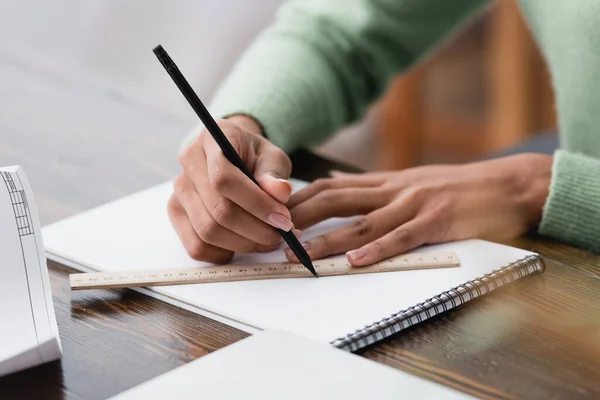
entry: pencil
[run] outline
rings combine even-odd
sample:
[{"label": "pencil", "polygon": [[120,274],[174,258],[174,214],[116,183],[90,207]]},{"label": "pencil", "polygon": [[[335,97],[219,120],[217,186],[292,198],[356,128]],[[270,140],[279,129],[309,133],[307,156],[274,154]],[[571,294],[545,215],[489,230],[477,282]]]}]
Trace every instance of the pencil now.
[{"label": "pencil", "polygon": [[[250,171],[239,156],[218,125],[194,91],[171,58],[160,44],[152,50],[156,56],[190,105],[221,149],[228,160],[239,169],[258,186],[260,186]],[[291,230],[287,232],[276,228],[300,262],[317,278],[317,274],[307,253]]]}]

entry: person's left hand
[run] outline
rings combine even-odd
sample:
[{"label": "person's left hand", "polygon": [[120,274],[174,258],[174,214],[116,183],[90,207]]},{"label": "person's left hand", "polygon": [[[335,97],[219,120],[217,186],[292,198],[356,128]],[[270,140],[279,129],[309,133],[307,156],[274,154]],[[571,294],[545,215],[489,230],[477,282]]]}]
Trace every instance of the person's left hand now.
[{"label": "person's left hand", "polygon": [[[350,263],[355,266],[369,265],[425,244],[431,244],[477,237],[482,238],[506,238],[518,236],[539,224],[551,181],[552,156],[537,154],[522,154],[504,158],[461,165],[437,165],[413,168],[400,171],[357,174],[334,173],[333,178],[318,180],[292,196],[287,205],[291,212],[293,222],[298,229],[304,229],[331,217],[363,216],[348,225],[312,239],[303,244],[312,260],[345,252]],[[290,250],[286,249],[287,260],[298,262]]]}]

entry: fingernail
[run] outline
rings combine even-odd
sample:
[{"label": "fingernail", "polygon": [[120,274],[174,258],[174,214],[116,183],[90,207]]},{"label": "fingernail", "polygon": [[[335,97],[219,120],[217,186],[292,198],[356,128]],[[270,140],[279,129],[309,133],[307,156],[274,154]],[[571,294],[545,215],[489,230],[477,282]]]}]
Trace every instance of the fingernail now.
[{"label": "fingernail", "polygon": [[271,174],[266,174],[264,175],[270,179],[275,180],[282,183],[289,184],[291,185],[291,183],[289,180],[281,178],[276,177]]},{"label": "fingernail", "polygon": [[288,180],[284,179],[276,178],[276,180],[287,185],[289,187],[290,191],[293,191],[293,187],[292,183]]},{"label": "fingernail", "polygon": [[353,250],[346,253],[348,257],[350,257],[352,261],[357,261],[363,258],[367,255],[367,251],[363,249],[355,249],[357,250]]},{"label": "fingernail", "polygon": [[277,228],[278,228],[287,232],[293,228],[293,223],[287,218],[283,215],[278,213],[270,213],[267,219],[270,224]]},{"label": "fingernail", "polygon": [[311,246],[310,242],[308,241],[306,242],[304,242],[301,244],[302,246],[305,250],[309,250]]}]

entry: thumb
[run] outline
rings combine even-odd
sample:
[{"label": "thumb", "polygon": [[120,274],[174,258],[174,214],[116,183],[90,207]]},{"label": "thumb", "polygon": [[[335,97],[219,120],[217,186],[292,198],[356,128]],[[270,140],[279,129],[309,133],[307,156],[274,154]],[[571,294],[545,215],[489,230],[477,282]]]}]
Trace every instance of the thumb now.
[{"label": "thumb", "polygon": [[293,189],[291,183],[288,179],[291,172],[291,162],[288,156],[278,148],[260,153],[255,164],[254,175],[263,190],[280,202],[284,204],[288,201]]}]

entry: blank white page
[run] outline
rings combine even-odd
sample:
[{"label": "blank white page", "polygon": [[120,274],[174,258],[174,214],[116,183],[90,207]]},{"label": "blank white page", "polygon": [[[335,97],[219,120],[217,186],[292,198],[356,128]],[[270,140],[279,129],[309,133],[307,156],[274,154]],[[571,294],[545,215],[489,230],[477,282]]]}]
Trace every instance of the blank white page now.
[{"label": "blank white page", "polygon": [[[19,167],[0,168],[0,326],[0,375],[12,372],[58,358],[60,354],[57,330],[39,224],[32,193],[26,178]],[[53,341],[54,346],[46,344]]]},{"label": "blank white page", "polygon": [[[531,254],[522,250],[481,240],[470,240],[423,248],[417,251],[456,251],[462,266],[455,268],[404,271],[331,277],[267,280],[156,287],[146,292],[164,300],[212,317],[248,331],[269,328],[286,330],[323,342],[329,342],[414,305],[442,292]],[[169,222],[166,211],[166,202],[172,190],[172,183],[166,183],[44,228],[44,240],[49,257],[83,270],[118,271],[206,265],[191,260],[185,252]],[[283,251],[279,250],[269,254],[236,255],[233,263],[255,263],[285,261]],[[347,223],[347,219],[331,219],[305,231],[302,240]],[[303,184],[296,181],[295,186]]]},{"label": "blank white page", "polygon": [[286,399],[290,400],[323,399],[361,400],[372,399],[436,399],[453,400],[474,398],[465,394],[350,353],[285,332],[277,331],[265,331],[223,348],[118,395],[112,400],[143,400],[171,398],[176,399],[213,399],[217,400],[258,399]]}]

